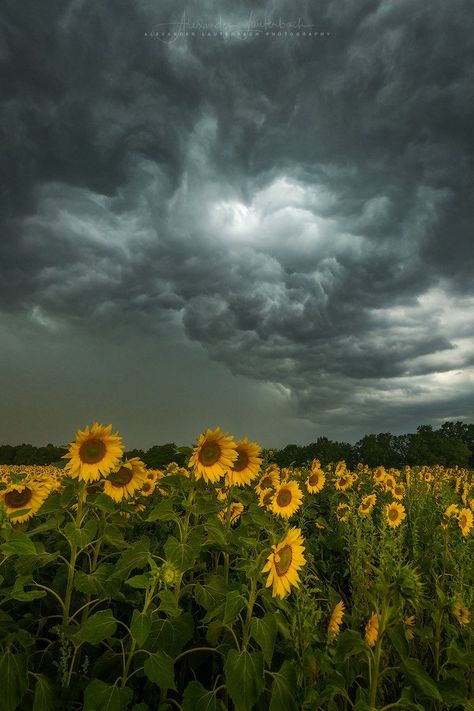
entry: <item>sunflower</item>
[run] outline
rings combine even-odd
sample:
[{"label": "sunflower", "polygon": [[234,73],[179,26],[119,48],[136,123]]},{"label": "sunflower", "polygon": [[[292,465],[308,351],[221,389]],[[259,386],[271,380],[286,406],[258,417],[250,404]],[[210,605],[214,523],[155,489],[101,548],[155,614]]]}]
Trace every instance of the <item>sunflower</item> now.
[{"label": "sunflower", "polygon": [[311,463],[311,469],[314,470],[320,470],[321,468],[320,460],[316,458],[314,458]]},{"label": "sunflower", "polygon": [[275,490],[280,483],[279,468],[274,468],[273,466],[268,468],[257,484],[255,490],[258,496],[264,490],[271,489]]},{"label": "sunflower", "polygon": [[470,618],[470,611],[465,607],[459,603],[454,603],[452,610],[453,615],[456,619],[460,625],[465,625],[469,624]]},{"label": "sunflower", "polygon": [[342,460],[337,463],[335,470],[335,476],[337,477],[347,472],[347,467],[345,461]]},{"label": "sunflower", "polygon": [[463,536],[467,537],[473,526],[474,519],[473,514],[471,510],[467,508],[464,508],[459,511],[458,518],[458,524]]},{"label": "sunflower", "polygon": [[189,468],[194,468],[195,474],[197,479],[203,478],[208,483],[213,483],[219,480],[233,464],[238,457],[238,455],[233,437],[221,431],[220,426],[214,430],[208,429],[205,433],[201,434],[189,460]]},{"label": "sunflower", "polygon": [[405,488],[403,484],[399,483],[398,483],[393,486],[392,490],[392,494],[394,498],[398,500],[402,500],[405,494]]},{"label": "sunflower", "polygon": [[324,473],[321,469],[314,468],[306,480],[306,484],[307,490],[311,493],[316,493],[320,492],[323,488],[325,484],[326,479]]},{"label": "sunflower", "polygon": [[227,473],[226,478],[228,484],[231,485],[243,486],[251,483],[258,475],[262,460],[260,456],[261,449],[259,445],[251,442],[246,438],[235,442],[237,454],[237,458]]},{"label": "sunflower", "polygon": [[146,480],[146,472],[145,465],[138,457],[134,457],[129,460],[125,460],[116,472],[110,475],[104,482],[104,493],[111,497],[114,501],[119,502],[123,499],[128,498],[140,490],[141,490]]},{"label": "sunflower", "polygon": [[219,518],[223,523],[227,523],[227,518],[229,515],[229,522],[232,526],[237,522],[241,515],[244,509],[243,504],[239,502],[231,502],[230,506],[226,507],[218,514]]},{"label": "sunflower", "polygon": [[306,561],[303,554],[304,549],[302,536],[300,528],[291,528],[283,540],[278,544],[273,546],[273,551],[268,557],[267,562],[262,570],[262,573],[269,573],[266,584],[266,588],[272,585],[272,597],[278,597],[283,598],[290,592],[291,586],[299,587],[300,579],[298,573],[299,569],[305,565]]},{"label": "sunflower", "polygon": [[[32,481],[27,481],[26,483],[16,484],[12,484],[0,492],[0,500],[4,500],[5,510],[12,523],[22,523],[28,520],[40,509],[50,492],[49,488]],[[22,511],[23,513],[19,515],[15,515],[16,510],[18,512]]]},{"label": "sunflower", "polygon": [[414,626],[415,622],[415,617],[416,616],[412,615],[410,616],[406,616],[403,620],[403,621],[405,628],[405,638],[409,641],[413,640],[414,638],[414,634],[412,628]]},{"label": "sunflower", "polygon": [[335,488],[339,491],[344,491],[352,487],[353,482],[352,475],[346,471],[339,475],[336,479],[335,484]]},{"label": "sunflower", "polygon": [[359,507],[358,510],[362,515],[369,515],[373,509],[376,503],[376,494],[375,493],[368,495],[363,498]]},{"label": "sunflower", "polygon": [[386,507],[386,517],[388,525],[393,528],[398,527],[401,523],[406,517],[405,507],[401,504],[394,501]]},{"label": "sunflower", "polygon": [[63,458],[69,459],[65,467],[69,476],[88,482],[98,480],[116,468],[123,453],[123,447],[121,438],[117,433],[112,435],[112,424],[106,427],[94,422],[90,429],[88,425],[83,431],[78,430],[75,441],[70,444],[68,452]]},{"label": "sunflower", "polygon": [[302,493],[297,482],[295,481],[288,481],[278,486],[273,496],[271,510],[276,514],[284,518],[288,518],[296,512],[300,508],[302,499]]},{"label": "sunflower", "polygon": [[258,501],[258,505],[263,508],[268,508],[266,509],[271,510],[273,495],[274,497],[274,490],[269,488],[270,489],[264,489],[260,492]]},{"label": "sunflower", "polygon": [[147,497],[152,495],[154,491],[156,486],[155,482],[150,480],[147,478],[145,478],[140,492],[142,496]]},{"label": "sunflower", "polygon": [[344,602],[340,601],[335,605],[333,610],[329,621],[328,628],[328,635],[335,636],[339,634],[345,610]]},{"label": "sunflower", "polygon": [[227,498],[230,487],[228,486],[223,486],[221,487],[217,487],[216,490],[217,499],[220,501],[225,501]]},{"label": "sunflower", "polygon": [[336,516],[339,522],[345,522],[349,519],[350,509],[349,505],[345,503],[340,503],[336,508]]},{"label": "sunflower", "polygon": [[365,630],[365,637],[367,644],[371,647],[375,645],[378,637],[379,631],[379,618],[376,612],[373,612],[366,625]]}]

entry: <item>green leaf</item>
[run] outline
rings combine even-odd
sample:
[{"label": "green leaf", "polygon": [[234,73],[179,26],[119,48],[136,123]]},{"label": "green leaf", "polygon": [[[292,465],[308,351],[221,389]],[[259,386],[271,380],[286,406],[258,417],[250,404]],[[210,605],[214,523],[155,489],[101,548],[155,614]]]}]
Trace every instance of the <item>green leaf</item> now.
[{"label": "green leaf", "polygon": [[117,622],[113,616],[113,612],[110,609],[97,612],[87,619],[86,621],[74,635],[74,640],[81,642],[88,642],[91,644],[97,644],[103,640],[111,636],[115,633],[117,626]]},{"label": "green leaf", "polygon": [[41,674],[36,674],[36,681],[34,694],[33,707],[32,711],[52,711],[55,707],[55,696],[52,684],[47,677]]},{"label": "green leaf", "polygon": [[108,684],[98,679],[94,679],[89,683],[84,692],[84,700],[83,711],[126,711],[133,695],[132,689]]},{"label": "green leaf", "polygon": [[147,589],[151,581],[151,577],[149,573],[145,573],[143,574],[135,575],[125,581],[125,585],[126,584],[133,588],[138,589]]},{"label": "green leaf", "polygon": [[7,542],[2,544],[0,547],[0,551],[6,556],[15,555],[31,555],[35,556],[37,552],[35,545],[26,533],[19,532],[12,532]]},{"label": "green leaf", "polygon": [[338,638],[335,651],[335,657],[337,661],[344,661],[354,655],[361,653],[366,653],[366,645],[360,633],[354,630],[345,630]]},{"label": "green leaf", "polygon": [[226,598],[224,610],[223,624],[227,624],[233,621],[239,614],[246,604],[246,599],[236,590],[232,590],[227,593]]},{"label": "green leaf", "polygon": [[467,693],[468,693],[466,681],[464,680],[450,678],[438,681],[438,688],[441,694],[444,703],[449,706],[455,706],[465,704],[467,701]]},{"label": "green leaf", "polygon": [[402,660],[403,660],[409,657],[409,648],[408,643],[406,639],[404,629],[402,625],[398,625],[393,627],[389,627],[387,631],[390,640],[393,646]]},{"label": "green leaf", "polygon": [[271,690],[271,695],[269,711],[298,711],[297,698],[297,683],[296,672],[291,662],[285,659],[278,673],[273,674],[273,680]]},{"label": "green leaf", "polygon": [[11,598],[18,601],[27,602],[47,596],[46,595],[46,591],[40,590],[25,591],[23,586],[32,584],[32,579],[30,575],[21,575],[16,578],[10,594]]},{"label": "green leaf", "polygon": [[125,540],[121,531],[118,527],[112,524],[107,524],[104,528],[102,537],[104,542],[109,545],[115,548],[123,548],[126,544]]},{"label": "green leaf", "polygon": [[124,579],[130,575],[131,571],[137,568],[142,569],[148,565],[150,540],[145,536],[132,544],[127,550],[122,553],[117,563],[115,572],[116,576]]},{"label": "green leaf", "polygon": [[88,595],[100,595],[104,593],[105,587],[112,576],[115,567],[111,564],[101,563],[93,573],[89,574],[79,570],[75,573],[74,580],[74,585],[75,589]]},{"label": "green leaf", "polygon": [[198,604],[208,610],[212,609],[224,601],[226,593],[226,585],[223,577],[218,575],[211,575],[207,580],[205,584],[196,583],[194,590],[194,595]]},{"label": "green leaf", "polygon": [[174,662],[167,654],[159,650],[158,651],[149,656],[144,665],[144,670],[148,679],[163,689],[171,689],[176,690],[174,678]]},{"label": "green leaf", "polygon": [[259,645],[262,650],[265,661],[269,667],[273,657],[274,646],[277,633],[277,625],[273,613],[267,613],[263,618],[252,618],[250,628],[251,635]]},{"label": "green leaf", "polygon": [[262,692],[264,688],[263,669],[263,658],[260,652],[237,651],[236,649],[231,649],[228,653],[224,667],[227,690],[235,706],[235,711],[251,711]]},{"label": "green leaf", "polygon": [[165,652],[169,655],[174,658],[193,637],[194,629],[194,624],[192,615],[188,612],[172,619],[160,617],[153,620],[151,633],[144,648],[150,651],[155,651],[159,649]]},{"label": "green leaf", "polygon": [[91,519],[81,528],[76,526],[76,524],[72,522],[67,523],[64,527],[64,532],[69,542],[80,548],[87,546],[95,537],[97,530],[97,522]]},{"label": "green leaf", "polygon": [[228,531],[221,522],[217,519],[210,519],[204,526],[205,529],[208,535],[206,541],[206,545],[210,545],[215,544],[222,548],[226,548],[229,542],[228,537]]},{"label": "green leaf", "polygon": [[133,638],[137,643],[139,647],[142,647],[150,633],[152,624],[151,619],[148,615],[135,609],[133,612],[130,628],[131,633]]},{"label": "green leaf", "polygon": [[152,509],[150,513],[146,519],[147,522],[153,522],[158,520],[163,521],[167,521],[174,520],[178,517],[173,507],[173,502],[169,499],[165,499]]},{"label": "green leaf", "polygon": [[175,537],[169,537],[164,546],[164,550],[168,561],[173,564],[183,573],[193,565],[195,559],[196,551],[188,544],[180,543]]},{"label": "green leaf", "polygon": [[102,492],[90,498],[90,502],[94,507],[107,513],[111,513],[117,510],[117,506],[113,499],[106,494]]},{"label": "green leaf", "polygon": [[413,658],[408,658],[403,661],[403,668],[408,678],[415,687],[428,697],[438,701],[442,701],[441,695],[433,679],[429,675],[418,660]]},{"label": "green leaf", "polygon": [[158,596],[161,602],[157,610],[164,612],[168,617],[179,617],[182,612],[178,605],[175,595],[169,590],[165,589],[160,592]]},{"label": "green leaf", "polygon": [[188,684],[184,693],[182,711],[218,711],[218,703],[215,695],[213,691],[209,691],[203,687],[201,683],[197,681],[193,681]]},{"label": "green leaf", "polygon": [[2,711],[15,711],[19,705],[27,689],[26,655],[22,654],[17,654],[7,651],[0,657],[0,681],[1,705]]}]

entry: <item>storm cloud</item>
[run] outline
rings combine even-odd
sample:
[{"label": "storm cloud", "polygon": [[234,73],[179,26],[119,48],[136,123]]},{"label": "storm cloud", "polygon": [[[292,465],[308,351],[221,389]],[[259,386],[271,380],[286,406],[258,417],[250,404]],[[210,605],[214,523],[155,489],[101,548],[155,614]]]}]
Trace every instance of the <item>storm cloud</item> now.
[{"label": "storm cloud", "polygon": [[[421,423],[474,418],[473,155],[474,55],[470,1],[322,0],[316,3],[200,3],[138,1],[7,2],[0,36],[2,161],[0,202],[2,219],[0,298],[5,388],[18,421],[8,420],[8,436],[27,439],[34,425],[27,399],[57,393],[50,423],[51,439],[62,438],[86,416],[108,417],[130,431],[137,446],[160,441],[159,429],[180,442],[210,425],[222,423],[269,445],[314,439],[321,434],[351,440],[369,431],[407,431]],[[177,28],[182,18],[215,28],[173,38],[156,34]],[[261,32],[216,36],[215,27],[250,28],[263,18],[267,25]],[[100,377],[88,386],[83,354]],[[138,415],[132,406],[127,422],[126,404],[144,398]],[[282,28],[299,18],[310,30]],[[55,364],[67,363],[59,386]],[[23,377],[33,371],[40,386]]]}]

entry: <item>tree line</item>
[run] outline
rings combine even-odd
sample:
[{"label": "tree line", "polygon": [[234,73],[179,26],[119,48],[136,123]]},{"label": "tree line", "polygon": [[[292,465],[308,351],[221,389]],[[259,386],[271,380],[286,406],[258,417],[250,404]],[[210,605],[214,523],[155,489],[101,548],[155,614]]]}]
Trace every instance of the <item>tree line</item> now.
[{"label": "tree line", "polygon": [[[474,467],[474,423],[467,424],[460,421],[447,421],[436,430],[430,425],[419,426],[415,433],[396,435],[390,433],[368,434],[354,444],[330,440],[323,436],[308,445],[289,444],[281,449],[264,450],[271,460],[282,466],[301,465],[317,457],[323,465],[343,460],[352,467],[360,462],[372,467],[379,466],[399,468],[405,465],[433,465]],[[68,448],[49,444],[40,448],[29,444],[20,445],[0,445],[0,464],[28,465],[56,463],[66,452]],[[173,442],[161,445],[155,445],[146,450],[136,449],[126,452],[126,457],[138,456],[151,468],[160,468],[173,461],[184,467],[191,449],[184,447],[177,447]]]}]

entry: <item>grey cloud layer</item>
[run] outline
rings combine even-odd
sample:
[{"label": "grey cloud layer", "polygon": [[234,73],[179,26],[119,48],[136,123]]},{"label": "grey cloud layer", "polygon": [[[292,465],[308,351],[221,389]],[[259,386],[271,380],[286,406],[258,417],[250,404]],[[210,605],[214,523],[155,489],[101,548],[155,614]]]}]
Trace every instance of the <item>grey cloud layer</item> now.
[{"label": "grey cloud layer", "polygon": [[[3,275],[0,293],[4,310],[34,319],[47,330],[62,325],[112,335],[115,323],[135,336],[173,321],[232,372],[285,387],[297,413],[319,424],[350,427],[356,411],[368,430],[379,426],[381,417],[394,425],[422,413],[426,419],[474,415],[466,392],[473,389],[472,328],[474,250],[469,230],[472,220],[473,135],[470,129],[474,104],[472,30],[466,1],[384,2],[322,2],[300,10],[316,25],[331,29],[332,37],[318,40],[197,40],[168,45],[143,39],[143,32],[176,14],[171,5],[112,3],[52,3],[40,13],[34,3],[9,4],[2,44],[6,95],[2,119],[8,148],[1,199],[6,220],[0,251]],[[298,15],[298,8],[267,3],[267,15]],[[222,16],[236,19],[235,3],[220,4]],[[240,15],[247,17],[252,5],[241,3]],[[50,47],[29,41],[32,34]],[[14,62],[19,81],[13,82]]]}]

